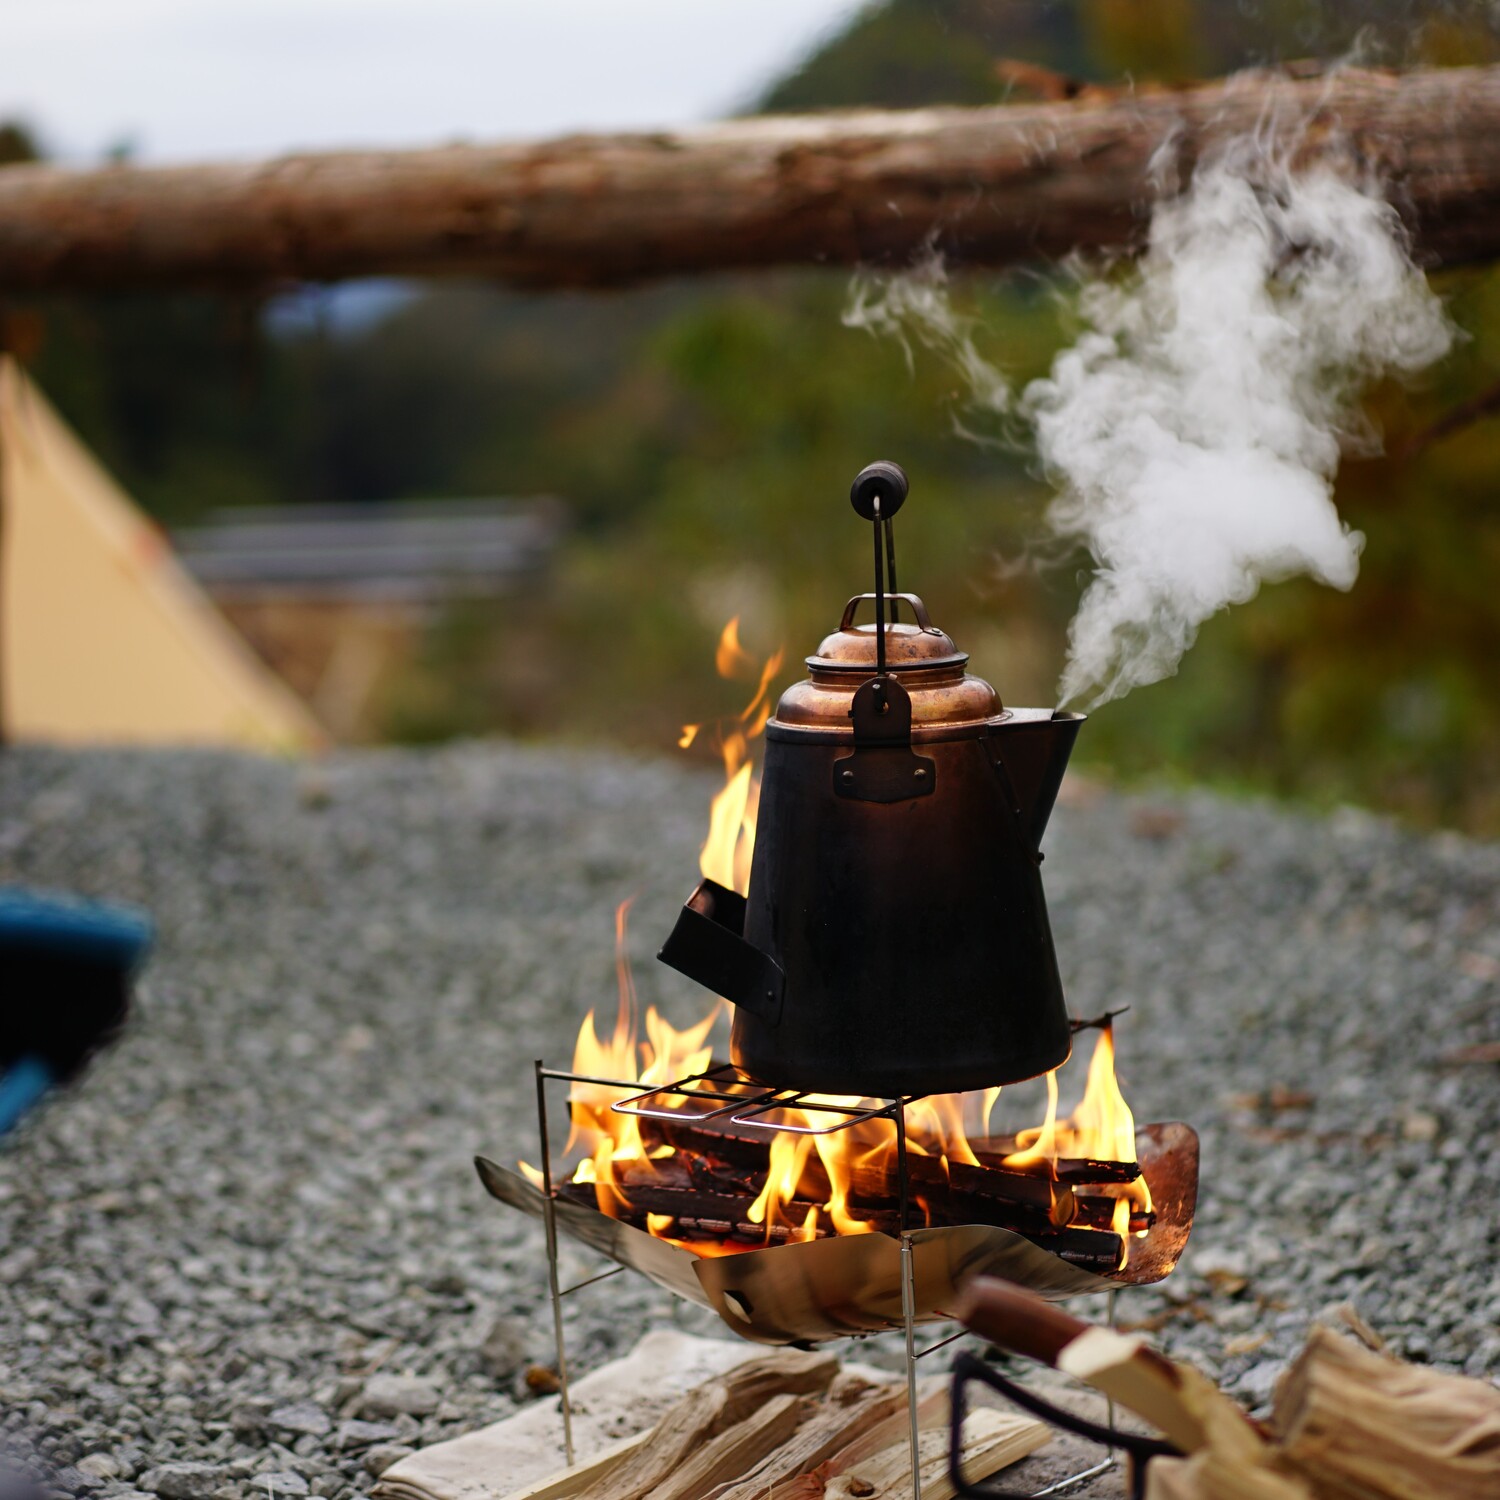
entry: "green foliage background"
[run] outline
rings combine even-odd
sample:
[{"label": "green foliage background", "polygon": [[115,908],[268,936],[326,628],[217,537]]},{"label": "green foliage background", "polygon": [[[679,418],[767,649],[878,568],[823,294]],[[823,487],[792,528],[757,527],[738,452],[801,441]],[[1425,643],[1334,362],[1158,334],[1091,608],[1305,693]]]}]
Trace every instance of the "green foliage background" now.
[{"label": "green foliage background", "polygon": [[[842,326],[847,276],[808,272],[669,284],[604,296],[525,298],[482,285],[419,287],[382,316],[352,326],[322,315],[335,301],[307,293],[288,306],[187,296],[8,303],[0,310],[6,341],[136,497],[170,525],[234,503],[553,493],[569,502],[575,523],[551,578],[522,598],[453,608],[383,706],[385,734],[412,740],[497,731],[669,747],[681,722],[733,709],[743,689],[713,676],[717,627],[737,612],[752,650],[788,646],[787,678],[866,580],[868,539],[844,500],[852,472],[876,455],[898,458],[914,477],[913,497],[898,526],[902,576],[1010,702],[1050,702],[1086,557],[1043,570],[1002,567],[1028,554],[1047,495],[1024,452],[965,440],[962,392],[938,360]],[[1201,778],[1320,801],[1355,799],[1423,821],[1500,833],[1500,517],[1496,420],[1490,417],[1407,456],[1345,462],[1337,493],[1345,518],[1368,536],[1360,582],[1348,596],[1293,582],[1209,623],[1178,677],[1102,709],[1080,740],[1080,762],[1121,775]],[[1005,96],[995,59],[1013,57],[1092,80],[1175,81],[1283,59],[1357,53],[1390,63],[1494,61],[1494,29],[1486,7],[1185,0],[895,0],[866,9],[769,91],[757,109],[990,102]],[[1375,391],[1368,405],[1396,455],[1443,412],[1500,382],[1500,274],[1485,267],[1438,279],[1466,339],[1423,389]],[[1035,272],[970,278],[955,293],[980,318],[984,350],[1017,381],[1043,372],[1070,332],[1067,289]],[[0,133],[0,159],[28,153],[24,132]]]}]

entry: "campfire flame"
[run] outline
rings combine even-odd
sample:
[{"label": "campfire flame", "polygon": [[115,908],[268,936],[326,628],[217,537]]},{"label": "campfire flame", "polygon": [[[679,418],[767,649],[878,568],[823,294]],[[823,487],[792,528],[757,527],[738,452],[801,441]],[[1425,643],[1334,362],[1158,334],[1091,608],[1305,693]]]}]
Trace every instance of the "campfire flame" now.
[{"label": "campfire flame", "polygon": [[[755,693],[741,712],[718,721],[716,729],[725,772],[725,787],[711,800],[710,831],[699,856],[702,876],[741,894],[747,893],[761,784],[750,755],[750,742],[761,735],[774,707],[769,688],[782,665],[783,653],[779,648],[757,669],[753,659],[740,644],[738,615],[728,622],[721,633],[715,657],[716,670],[724,679],[758,678]],[[682,749],[693,745],[703,725],[685,725],[678,743]]]},{"label": "campfire flame", "polygon": [[[836,1111],[873,1105],[857,1096],[807,1095],[804,1108],[782,1108],[765,1121],[779,1127],[770,1139],[768,1168],[758,1194],[745,1211],[747,1233],[717,1239],[691,1233],[673,1215],[636,1207],[631,1185],[682,1183],[677,1147],[659,1141],[647,1147],[637,1115],[613,1111],[620,1088],[574,1082],[569,1096],[572,1127],[566,1151],[579,1154],[568,1181],[592,1186],[600,1212],[640,1224],[652,1235],[703,1255],[724,1255],[778,1241],[875,1232],[877,1225],[855,1203],[857,1183],[890,1184],[896,1180],[897,1132],[891,1119],[865,1120],[829,1134],[810,1134],[845,1118]],[[1049,1181],[1051,1224],[1065,1229],[1076,1210],[1074,1195],[1058,1183],[1059,1159],[1135,1162],[1134,1120],[1115,1078],[1112,1022],[1100,1024],[1082,1099],[1069,1117],[1058,1120],[1058,1073],[1046,1074],[1047,1108],[1041,1125],[1018,1133],[1012,1150],[997,1155],[990,1137],[990,1117],[1002,1090],[930,1096],[910,1102],[906,1111],[907,1150],[910,1157],[936,1158],[945,1178],[955,1164],[978,1168],[990,1163]],[[743,894],[747,892],[760,786],[750,749],[772,713],[771,684],[782,663],[779,650],[758,668],[740,643],[738,616],[725,625],[716,650],[716,667],[723,678],[756,678],[756,691],[744,709],[714,726],[725,769],[725,786],[712,800],[709,835],[699,856],[703,875]],[[647,1009],[641,1037],[638,1000],[627,949],[628,899],[616,911],[617,1010],[613,1030],[601,1039],[592,1010],[581,1025],[573,1058],[574,1073],[638,1084],[642,1090],[704,1073],[713,1066],[712,1032],[726,1007],[720,1000],[694,1025],[678,1031],[653,1007]],[[1116,1199],[1110,1222],[1123,1244],[1121,1267],[1129,1256],[1132,1216],[1150,1214],[1152,1197],[1142,1176],[1128,1183],[1091,1185],[1089,1192]],[[694,1114],[681,1095],[660,1094],[651,1106]],[[913,1223],[920,1215],[932,1223],[932,1206],[913,1183]],[[964,1125],[968,1114],[978,1125],[983,1161]],[[680,746],[691,746],[704,726],[684,725]],[[521,1170],[540,1188],[544,1174],[522,1161]]]}]

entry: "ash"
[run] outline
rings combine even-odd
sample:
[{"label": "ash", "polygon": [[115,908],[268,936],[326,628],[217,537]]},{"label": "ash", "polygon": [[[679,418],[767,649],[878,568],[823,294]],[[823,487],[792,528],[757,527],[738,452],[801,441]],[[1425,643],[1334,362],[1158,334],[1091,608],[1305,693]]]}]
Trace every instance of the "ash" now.
[{"label": "ash", "polygon": [[[359,1495],[398,1453],[501,1417],[532,1397],[525,1372],[551,1357],[540,1227],[488,1201],[469,1164],[472,1153],[535,1157],[532,1059],[565,1063],[586,1008],[613,1010],[612,909],[633,893],[632,931],[641,993],[683,1022],[702,1008],[691,986],[650,959],[690,886],[714,780],[661,763],[487,745],[424,753],[364,752],[304,765],[217,754],[5,752],[0,758],[0,879],[138,901],[155,913],[161,935],[127,1036],[0,1152],[0,1447],[39,1452],[60,1492],[206,1500]],[[1473,1049],[1500,1038],[1500,847],[1411,835],[1353,811],[1321,819],[1203,795],[1142,797],[1074,793],[1049,830],[1047,873],[1058,947],[1075,1015],[1130,1004],[1118,1030],[1122,1084],[1139,1120],[1185,1118],[1203,1133],[1203,1191],[1193,1242],[1173,1279],[1120,1297],[1121,1322],[1147,1325],[1168,1353],[1197,1361],[1249,1405],[1263,1404],[1310,1318],[1347,1299],[1401,1354],[1476,1374],[1500,1369],[1500,1074]],[[652,1322],[720,1332],[716,1320],[624,1275],[569,1299],[570,1346],[579,1370],[624,1351]],[[563,1252],[569,1280],[600,1267],[571,1246]],[[859,1353],[894,1360],[883,1340]]]}]

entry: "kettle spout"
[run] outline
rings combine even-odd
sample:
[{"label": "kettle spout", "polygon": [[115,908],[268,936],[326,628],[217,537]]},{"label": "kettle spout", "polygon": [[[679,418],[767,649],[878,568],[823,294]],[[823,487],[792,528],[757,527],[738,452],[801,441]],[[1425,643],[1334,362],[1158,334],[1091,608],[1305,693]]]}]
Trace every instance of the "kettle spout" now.
[{"label": "kettle spout", "polygon": [[1016,717],[995,731],[997,762],[1009,781],[1020,816],[1022,829],[1032,848],[1037,850],[1044,835],[1077,735],[1087,715],[1054,710],[1049,716],[1023,717],[1028,711],[1018,710]]}]

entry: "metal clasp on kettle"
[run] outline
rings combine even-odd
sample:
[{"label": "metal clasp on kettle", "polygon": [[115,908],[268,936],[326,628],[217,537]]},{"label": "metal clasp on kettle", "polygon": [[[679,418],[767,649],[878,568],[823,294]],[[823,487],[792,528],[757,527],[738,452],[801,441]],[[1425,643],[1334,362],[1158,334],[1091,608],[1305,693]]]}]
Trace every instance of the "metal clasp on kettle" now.
[{"label": "metal clasp on kettle", "polygon": [[895,677],[878,675],[861,684],[854,694],[851,710],[856,750],[834,763],[834,790],[838,796],[879,803],[892,803],[932,794],[936,779],[936,761],[913,753],[910,743],[912,707],[909,694]]}]

